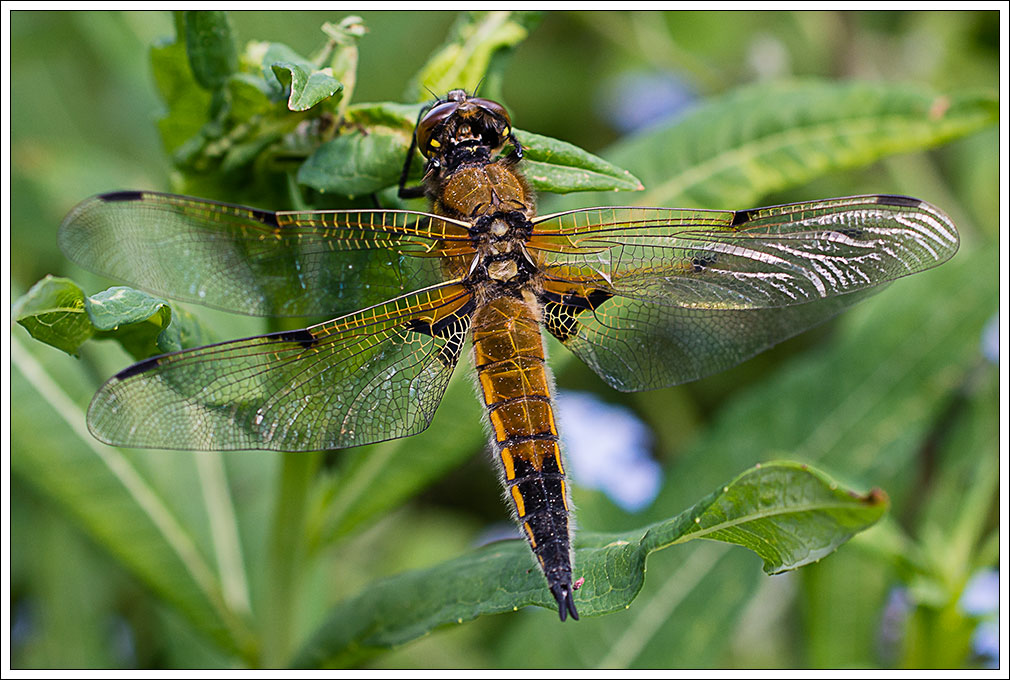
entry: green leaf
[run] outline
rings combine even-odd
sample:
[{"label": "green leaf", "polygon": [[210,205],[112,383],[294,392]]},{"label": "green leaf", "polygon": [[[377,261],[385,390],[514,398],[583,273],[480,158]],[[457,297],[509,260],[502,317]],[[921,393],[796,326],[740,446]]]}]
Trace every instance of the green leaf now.
[{"label": "green leaf", "polygon": [[[273,92],[266,81],[259,75],[248,73],[236,73],[228,80],[227,85],[231,105],[230,114],[235,120],[246,121],[256,116],[268,115],[272,112],[273,106],[270,97]],[[275,80],[271,76],[271,81]]]},{"label": "green leaf", "polygon": [[76,356],[79,346],[95,334],[95,329],[88,318],[83,290],[69,279],[54,277],[50,275],[38,282],[23,296],[13,304],[12,315],[34,338]]},{"label": "green leaf", "polygon": [[191,69],[184,44],[180,42],[170,42],[152,47],[150,57],[153,77],[161,100],[166,105],[167,113],[158,120],[158,127],[165,150],[170,154],[174,154],[182,147],[198,136],[207,120],[212,95],[199,86]]},{"label": "green leaf", "polygon": [[128,287],[113,287],[89,297],[84,295],[82,289],[69,279],[47,276],[14,304],[14,318],[37,339],[75,356],[80,345],[90,338],[117,340],[136,360],[204,343],[205,333],[192,315],[174,311],[167,301]]},{"label": "green leaf", "polygon": [[350,129],[338,137],[320,146],[299,168],[297,178],[300,183],[321,191],[354,197],[368,194],[397,183],[410,142],[417,113],[417,107],[386,103],[353,106],[346,112]]},{"label": "green leaf", "polygon": [[[15,429],[12,447],[23,453],[11,456],[11,471],[64,508],[71,518],[133,575],[216,645],[251,662],[255,655],[255,639],[243,618],[230,606],[216,574],[195,543],[194,538],[124,451],[96,443],[84,426],[84,413],[16,337],[12,342],[12,416],[19,422],[46,422],[46,428]],[[68,369],[79,370],[79,361]],[[22,455],[28,449],[33,455]]]},{"label": "green leaf", "polygon": [[172,312],[167,302],[131,288],[123,287],[112,287],[86,299],[85,303],[89,317],[98,337],[116,339],[136,360],[180,348],[159,347],[159,338],[171,322]]},{"label": "green leaf", "polygon": [[234,37],[226,11],[185,11],[184,16],[185,37],[186,49],[190,66],[197,83],[206,90],[219,90],[238,66],[238,57]]},{"label": "green leaf", "polygon": [[300,167],[297,174],[297,182],[321,191],[353,197],[370,194],[395,183],[401,174],[394,159],[399,158],[401,164],[406,153],[402,131],[387,128],[375,128],[366,133],[355,131],[344,134],[320,146]]},{"label": "green leaf", "polygon": [[643,188],[641,182],[629,172],[573,145],[556,139],[532,133],[516,130],[517,137],[524,148],[524,156],[519,168],[534,190],[562,193],[581,191],[637,191]]},{"label": "green leaf", "polygon": [[263,69],[268,81],[271,81],[266,70],[270,69],[281,87],[276,93],[282,96],[282,92],[287,92],[288,108],[292,111],[305,111],[342,90],[342,85],[333,75],[332,67],[320,68],[313,63],[299,55],[286,45],[274,42],[268,48],[263,58]]},{"label": "green leaf", "polygon": [[323,23],[322,30],[330,39],[321,59],[317,60],[320,64],[327,60],[334,76],[343,86],[342,96],[335,113],[337,120],[342,119],[356,87],[359,56],[357,42],[368,30],[359,16],[347,16],[339,24]]},{"label": "green leaf", "polygon": [[[752,468],[678,516],[638,530],[617,534],[587,534],[579,536],[575,555],[576,573],[585,580],[575,598],[583,618],[624,609],[634,600],[644,581],[646,556],[651,552],[699,537],[745,545],[765,559],[766,570],[775,572],[797,567],[826,555],[854,533],[876,523],[888,506],[879,490],[862,497],[839,486],[824,475],[797,463],[779,462]],[[419,637],[435,627],[534,604],[553,609],[555,605],[539,571],[533,567],[524,541],[502,541],[429,569],[409,572],[371,584],[363,594],[337,605],[294,661],[297,666],[313,667],[338,661],[348,650],[392,646]]]},{"label": "green leaf", "polygon": [[740,545],[753,551],[763,559],[765,572],[775,574],[794,569],[818,560],[832,552],[856,533],[875,523],[887,509],[888,501],[882,490],[874,489],[864,496],[841,488],[825,475],[800,464],[772,462],[758,465],[713,496],[711,503],[693,519],[693,525],[678,538],[670,540],[675,531],[667,524],[650,530],[652,550],[695,538],[706,538]]},{"label": "green leaf", "polygon": [[463,88],[473,92],[490,71],[494,77],[492,82],[483,83],[481,92],[483,96],[497,98],[500,93],[500,76],[501,62],[511,49],[527,37],[529,31],[538,20],[535,14],[519,12],[499,11],[469,12],[462,14],[450,31],[449,37],[414,77],[408,90],[408,96],[415,101],[426,101],[430,99],[429,91],[441,96],[453,89]]},{"label": "green leaf", "polygon": [[973,94],[941,95],[925,87],[872,82],[845,83],[804,81],[756,85],[708,100],[670,124],[639,135],[617,145],[608,159],[631,170],[644,182],[647,191],[635,198],[638,204],[686,207],[740,208],[754,205],[763,195],[811,180],[830,172],[865,165],[888,155],[935,146],[994,124],[998,119],[998,101],[991,97]]}]

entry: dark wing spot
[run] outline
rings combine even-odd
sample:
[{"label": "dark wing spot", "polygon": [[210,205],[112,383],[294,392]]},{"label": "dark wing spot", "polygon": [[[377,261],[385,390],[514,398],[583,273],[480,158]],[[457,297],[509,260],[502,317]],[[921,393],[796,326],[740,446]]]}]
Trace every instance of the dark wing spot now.
[{"label": "dark wing spot", "polygon": [[122,381],[139,374],[147,371],[159,365],[160,361],[160,357],[152,357],[136,363],[124,369],[115,375],[115,379]]},{"label": "dark wing spot", "polygon": [[593,290],[585,299],[589,302],[589,309],[595,309],[608,300],[613,297],[613,294],[607,291],[600,289]]},{"label": "dark wing spot", "polygon": [[439,350],[438,357],[440,363],[447,368],[454,366],[458,363],[465,339],[465,333],[459,332],[446,337],[446,344]]},{"label": "dark wing spot", "polygon": [[404,325],[410,331],[431,336],[435,335],[432,331],[432,324],[418,319],[411,319]]},{"label": "dark wing spot", "polygon": [[143,192],[139,191],[120,191],[118,192],[112,192],[99,195],[99,199],[100,199],[106,202],[125,202],[142,200]]},{"label": "dark wing spot", "polygon": [[835,232],[847,237],[855,239],[863,238],[865,234],[864,230],[856,227],[845,227],[847,228],[834,229]]},{"label": "dark wing spot", "polygon": [[270,334],[266,337],[282,342],[291,342],[300,344],[304,349],[308,349],[316,344],[317,338],[307,329],[298,329],[300,330],[284,331]]},{"label": "dark wing spot", "polygon": [[753,210],[740,210],[735,212],[732,222],[732,226],[738,226],[743,224],[753,219]]},{"label": "dark wing spot", "polygon": [[917,207],[921,205],[922,201],[918,199],[910,197],[898,195],[880,195],[876,197],[876,201],[878,204],[904,207]]},{"label": "dark wing spot", "polygon": [[276,228],[280,226],[277,219],[276,213],[258,209],[251,209],[251,216],[257,221]]}]

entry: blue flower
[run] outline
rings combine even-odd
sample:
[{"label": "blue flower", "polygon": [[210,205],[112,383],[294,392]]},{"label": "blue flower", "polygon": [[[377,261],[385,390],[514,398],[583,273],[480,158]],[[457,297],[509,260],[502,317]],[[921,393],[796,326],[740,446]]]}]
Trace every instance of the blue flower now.
[{"label": "blue flower", "polygon": [[997,365],[999,361],[999,317],[997,313],[987,322],[982,332],[981,341],[981,350],[984,357],[990,362]]},{"label": "blue flower", "polygon": [[999,632],[996,620],[999,604],[999,575],[996,569],[987,569],[978,572],[971,578],[965,587],[958,604],[959,609],[966,615],[983,619],[974,630],[972,637],[972,650],[987,668],[999,668]]},{"label": "blue flower", "polygon": [[663,478],[659,464],[650,457],[651,432],[629,409],[605,403],[587,393],[560,391],[557,401],[559,419],[562,423],[561,430],[572,477],[581,485],[602,491],[616,504],[631,513],[650,505],[658,493]]}]

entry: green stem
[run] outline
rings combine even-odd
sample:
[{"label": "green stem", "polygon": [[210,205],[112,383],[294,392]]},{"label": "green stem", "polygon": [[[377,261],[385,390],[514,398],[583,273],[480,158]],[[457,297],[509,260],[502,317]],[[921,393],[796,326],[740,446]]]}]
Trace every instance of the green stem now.
[{"label": "green stem", "polygon": [[251,612],[250,598],[238,527],[238,523],[228,484],[223,458],[221,452],[196,452],[194,458],[209,519],[219,578],[224,598],[231,610],[243,616],[248,616]]},{"label": "green stem", "polygon": [[309,497],[309,489],[321,459],[321,454],[304,454],[287,454],[282,456],[280,482],[273,524],[269,538],[267,562],[267,587],[261,621],[262,650],[261,665],[268,668],[284,667],[288,662],[291,649],[300,578],[304,574],[306,501]]}]

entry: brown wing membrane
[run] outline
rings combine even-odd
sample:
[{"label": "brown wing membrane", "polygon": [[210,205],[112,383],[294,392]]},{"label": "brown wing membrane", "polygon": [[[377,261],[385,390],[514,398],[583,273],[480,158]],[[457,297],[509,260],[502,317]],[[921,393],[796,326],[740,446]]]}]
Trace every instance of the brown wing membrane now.
[{"label": "brown wing membrane", "polygon": [[459,284],[446,284],[302,330],[280,332],[163,355],[140,362],[113,377],[97,393],[88,411],[88,426],[99,440],[118,446],[196,450],[246,450],[311,451],[354,446],[416,434],[427,427],[451,375],[470,324],[470,296]]},{"label": "brown wing membrane", "polygon": [[545,260],[544,325],[611,385],[625,391],[657,388],[692,380],[727,368],[784,339],[821,322],[869,294],[876,286],[943,263],[957,251],[958,235],[951,221],[941,211],[919,200],[897,196],[861,196],[733,212],[650,208],[600,208],[540,217],[529,249],[539,251]]},{"label": "brown wing membrane", "polygon": [[443,281],[438,259],[429,255],[448,241],[466,240],[466,229],[458,223],[426,213],[396,210],[361,210],[304,212],[273,212],[176,195],[148,192],[123,192],[96,196],[81,203],[67,217],[60,228],[59,243],[66,255],[85,268],[165,297],[250,315],[287,316],[330,315],[362,308]]}]

